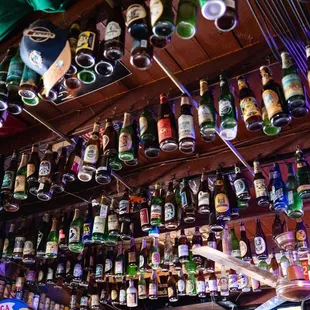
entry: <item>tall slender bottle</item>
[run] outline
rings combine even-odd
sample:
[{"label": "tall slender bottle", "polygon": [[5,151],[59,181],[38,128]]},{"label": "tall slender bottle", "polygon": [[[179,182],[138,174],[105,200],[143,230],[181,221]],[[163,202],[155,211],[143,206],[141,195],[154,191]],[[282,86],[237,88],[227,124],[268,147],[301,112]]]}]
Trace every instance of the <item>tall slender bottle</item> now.
[{"label": "tall slender bottle", "polygon": [[297,191],[302,199],[306,199],[310,198],[310,167],[306,159],[305,158],[303,153],[299,146],[297,149],[295,155],[295,160],[297,164],[297,172],[296,176],[297,186]]},{"label": "tall slender bottle", "polygon": [[166,232],[165,236],[164,249],[164,256],[162,264],[162,271],[166,272],[169,271],[170,267],[170,265],[172,265],[173,254],[172,253],[172,246],[171,241],[170,232]]},{"label": "tall slender bottle", "polygon": [[141,246],[139,256],[139,270],[140,274],[146,272],[148,269],[148,254],[147,243],[146,238],[143,238],[141,244]]},{"label": "tall slender bottle", "polygon": [[181,192],[181,203],[182,209],[184,213],[183,215],[183,219],[185,223],[192,223],[195,221],[196,217],[196,206],[193,192],[189,185],[188,179],[184,178],[182,182],[183,186]]},{"label": "tall slender bottle", "polygon": [[195,143],[196,139],[195,136],[194,117],[193,117],[191,104],[189,100],[188,96],[183,94],[181,97],[181,113],[178,119],[179,146],[179,149],[182,153],[189,154],[193,153],[195,150]]},{"label": "tall slender bottle", "polygon": [[4,176],[1,188],[1,192],[6,194],[10,196],[13,194],[14,187],[15,183],[15,179],[17,170],[18,152],[16,151],[15,150],[11,158],[11,160],[9,166],[6,170],[4,174]]},{"label": "tall slender bottle", "polygon": [[296,222],[295,235],[296,247],[298,250],[299,251],[307,251],[309,245],[307,233],[307,230],[302,219],[297,219]]},{"label": "tall slender bottle", "polygon": [[80,211],[79,209],[75,209],[74,217],[70,226],[69,239],[69,250],[72,252],[77,253],[81,253],[83,249],[82,237],[83,229],[83,220],[80,216]]},{"label": "tall slender bottle", "polygon": [[4,244],[2,254],[2,258],[5,260],[9,260],[12,258],[14,246],[15,240],[15,226],[14,224],[10,224],[9,232],[7,234],[5,239],[4,240]]},{"label": "tall slender bottle", "polygon": [[232,256],[240,259],[241,258],[241,254],[239,241],[236,235],[235,230],[234,228],[231,228],[230,232],[231,236],[232,250]]},{"label": "tall slender bottle", "polygon": [[242,175],[241,170],[237,165],[235,165],[235,169],[236,177],[235,175],[234,185],[236,193],[237,198],[240,200],[250,200],[250,192],[248,184],[247,179]]},{"label": "tall slender bottle", "polygon": [[[93,243],[92,242],[92,235],[94,219],[93,216],[93,208],[92,203],[88,203],[88,208],[84,218],[82,236],[82,242],[84,245]],[[98,204],[96,200],[96,205]]]},{"label": "tall slender bottle", "polygon": [[13,259],[17,260],[21,260],[22,258],[24,246],[26,239],[26,221],[27,220],[23,219],[22,220],[17,231],[15,235],[15,238],[13,250],[13,256],[12,254]]},{"label": "tall slender bottle", "polygon": [[31,264],[35,263],[36,252],[37,242],[37,233],[38,233],[36,225],[36,219],[37,218],[33,217],[28,228],[28,231],[26,236],[25,243],[23,251],[23,260],[22,260],[24,264]]},{"label": "tall slender bottle", "polygon": [[209,188],[208,179],[206,175],[207,174],[202,173],[201,178],[200,186],[199,187],[197,200],[198,202],[198,213],[203,214],[209,214],[210,212],[210,203],[211,193]]},{"label": "tall slender bottle", "polygon": [[158,299],[158,284],[156,270],[152,270],[152,273],[151,278],[149,284],[149,299],[153,300]]},{"label": "tall slender bottle", "polygon": [[51,226],[49,215],[48,213],[45,213],[43,217],[38,230],[37,247],[37,257],[41,258],[45,256],[46,246],[47,241]]},{"label": "tall slender bottle", "polygon": [[132,125],[131,116],[129,113],[124,113],[124,120],[121,131],[120,130],[119,143],[119,149],[118,147],[119,155],[119,159],[123,161],[130,161],[134,159],[134,150],[133,133],[133,129]]},{"label": "tall slender bottle", "polygon": [[92,243],[97,244],[102,244],[106,241],[107,227],[108,222],[107,224],[108,211],[110,203],[110,199],[104,195],[102,195],[100,202],[100,206],[98,206],[96,214],[94,218],[94,222],[92,232],[92,238],[91,236]]},{"label": "tall slender bottle", "polygon": [[39,180],[38,178],[39,183],[44,184],[51,184],[52,182],[52,177],[54,173],[55,165],[55,163],[53,157],[52,144],[49,144],[41,161],[39,169]]},{"label": "tall slender bottle", "polygon": [[214,197],[216,214],[216,218],[219,219],[225,220],[226,219],[230,219],[230,207],[229,202],[226,191],[224,185],[222,174],[218,171],[217,170],[216,176],[216,180],[214,190]]},{"label": "tall slender bottle", "polygon": [[27,164],[28,158],[27,154],[23,153],[21,161],[18,169],[17,170],[15,181],[14,192],[14,198],[19,200],[23,200],[27,199],[28,195],[28,191],[26,179],[27,173]]},{"label": "tall slender bottle", "polygon": [[52,226],[47,239],[45,256],[48,258],[57,258],[58,252],[58,247],[59,235],[57,232],[57,221],[54,217],[52,221]]},{"label": "tall slender bottle", "polygon": [[153,240],[153,244],[152,246],[150,256],[151,254],[151,260],[150,265],[152,268],[153,269],[158,269],[160,265],[160,254],[158,244],[158,239],[156,236]]},{"label": "tall slender bottle", "polygon": [[266,180],[263,175],[262,172],[260,165],[258,161],[254,161],[253,163],[254,167],[254,171],[255,175],[254,176],[254,185],[255,193],[257,204],[261,207],[268,207],[269,205],[268,192],[267,187]]},{"label": "tall slender bottle", "polygon": [[152,226],[160,226],[163,220],[162,218],[163,198],[160,193],[161,193],[161,186],[158,182],[155,186],[155,190],[152,196],[151,201],[151,207],[150,222]]},{"label": "tall slender bottle", "polygon": [[164,217],[165,227],[168,229],[176,229],[179,225],[180,224],[179,217],[179,211],[180,213],[179,207],[177,203],[173,187],[173,182],[169,182],[168,186],[168,190],[166,194],[165,200],[164,211]]},{"label": "tall slender bottle", "polygon": [[168,100],[167,95],[163,93],[160,96],[160,108],[157,125],[158,129],[159,141],[161,150],[165,152],[170,152],[176,150],[178,147],[178,137],[177,128],[175,116],[170,107]]},{"label": "tall slender bottle", "polygon": [[240,247],[241,259],[245,261],[251,261],[252,257],[251,248],[250,242],[246,235],[246,230],[244,225],[242,221],[240,224],[241,239],[240,237],[239,243]]},{"label": "tall slender bottle", "polygon": [[185,39],[190,39],[194,36],[196,32],[197,20],[197,8],[198,4],[197,1],[180,0],[178,6],[178,10],[176,26],[176,33],[180,38]]},{"label": "tall slender bottle", "polygon": [[220,85],[221,89],[219,99],[218,98],[219,103],[220,125],[220,134],[223,139],[228,140],[232,140],[236,138],[237,134],[237,129],[238,125],[237,120],[237,111],[235,105],[234,96],[230,90],[228,80],[224,72],[220,76]]},{"label": "tall slender bottle", "polygon": [[84,154],[83,166],[84,170],[89,172],[91,173],[95,171],[99,157],[100,151],[100,142],[99,135],[100,127],[100,123],[96,122],[95,122],[93,127],[93,131],[90,138],[89,138]]},{"label": "tall slender bottle", "polygon": [[266,239],[265,235],[262,229],[261,224],[259,219],[257,219],[256,222],[256,231],[255,235],[254,240],[255,251],[258,259],[260,260],[264,260],[268,258],[268,251]]},{"label": "tall slender bottle", "polygon": [[34,145],[33,144],[31,154],[29,160],[27,164],[27,180],[30,194],[37,196],[37,190],[39,185],[38,180],[39,169],[40,163],[40,159],[38,151],[38,146]]},{"label": "tall slender bottle", "polygon": [[273,174],[272,192],[273,196],[273,207],[276,212],[287,212],[288,205],[287,202],[287,196],[285,184],[282,179],[281,172],[280,168],[278,163],[274,163]]}]

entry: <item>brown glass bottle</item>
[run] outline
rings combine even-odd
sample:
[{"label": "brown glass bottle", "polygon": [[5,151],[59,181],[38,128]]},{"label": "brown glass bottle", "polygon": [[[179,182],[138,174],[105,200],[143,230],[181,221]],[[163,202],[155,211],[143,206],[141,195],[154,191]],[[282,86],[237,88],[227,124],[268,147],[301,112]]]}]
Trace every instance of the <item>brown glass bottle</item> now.
[{"label": "brown glass bottle", "polygon": [[254,93],[249,86],[248,82],[244,76],[240,76],[238,79],[239,96],[240,100],[240,106],[242,114],[242,117],[245,123],[246,127],[249,131],[256,131],[262,129],[263,122]]},{"label": "brown glass bottle", "polygon": [[37,189],[39,185],[38,182],[38,178],[40,162],[40,158],[38,152],[38,148],[35,144],[34,146],[33,144],[31,154],[29,160],[27,164],[27,180],[29,188],[29,192],[34,195],[37,195]]},{"label": "brown glass bottle", "polygon": [[172,276],[172,272],[169,272],[169,275],[167,283],[168,289],[168,296],[169,302],[174,302],[178,301],[177,288],[176,282],[173,275]]},{"label": "brown glass bottle", "polygon": [[83,138],[79,137],[76,144],[74,148],[69,155],[66,165],[63,177],[67,182],[71,182],[76,181],[81,162],[81,154],[83,142]]},{"label": "brown glass bottle", "polygon": [[253,163],[254,167],[254,173],[255,171],[254,179],[253,183],[254,183],[255,194],[257,203],[260,207],[269,207],[269,203],[267,186],[265,177],[263,176],[262,171],[260,165],[258,161],[254,161]]},{"label": "brown glass bottle", "polygon": [[180,224],[179,219],[179,212],[178,205],[176,201],[175,194],[173,188],[173,182],[169,182],[168,186],[168,190],[166,194],[165,200],[164,211],[164,215],[165,227],[168,229],[176,229],[179,225]]},{"label": "brown glass bottle", "polygon": [[107,117],[105,131],[103,132],[102,137],[103,153],[105,156],[112,157],[117,156],[118,150],[118,140],[117,133],[113,126],[112,119],[108,118]]},{"label": "brown glass bottle", "polygon": [[[202,246],[203,242],[201,234],[198,226],[195,227],[195,232],[192,238],[192,249],[197,248]],[[203,258],[199,255],[193,254],[192,256],[192,260],[196,261],[197,267],[199,270],[201,267],[203,262]]]},{"label": "brown glass bottle", "polygon": [[87,144],[84,155],[83,168],[84,170],[92,173],[92,172],[96,170],[97,163],[99,158],[100,150],[100,142],[99,135],[100,127],[100,123],[96,122],[95,122],[91,136]]},{"label": "brown glass bottle", "polygon": [[210,190],[208,184],[208,180],[207,176],[203,173],[202,172],[201,178],[201,182],[199,187],[197,200],[198,202],[198,213],[203,214],[209,214],[210,212],[210,199],[211,195]]},{"label": "brown glass bottle", "polygon": [[256,221],[256,233],[254,238],[254,242],[255,250],[257,257],[260,260],[264,260],[268,258],[268,252],[266,238],[261,226],[260,220],[258,218]]},{"label": "brown glass bottle", "polygon": [[218,171],[217,172],[217,176],[214,189],[214,197],[216,214],[216,218],[220,220],[224,220],[227,219],[230,214],[230,207],[229,202],[226,191],[224,185],[222,174]]},{"label": "brown glass bottle", "polygon": [[208,284],[209,286],[210,296],[216,296],[218,295],[218,291],[217,278],[214,272],[211,272],[209,276]]},{"label": "brown glass bottle", "polygon": [[65,167],[65,166],[67,159],[67,149],[63,147],[61,151],[61,154],[58,161],[53,178],[52,190],[56,193],[62,193],[65,189],[65,185],[66,183],[64,178],[63,178]]},{"label": "brown glass bottle", "polygon": [[173,265],[175,270],[181,270],[182,268],[181,261],[180,263],[179,258],[178,251],[179,241],[177,237],[174,240],[174,244],[172,249],[173,253]]},{"label": "brown glass bottle", "polygon": [[188,240],[185,234],[185,233],[184,229],[181,229],[181,232],[178,244],[178,251],[179,261],[182,263],[184,263],[188,261],[189,259],[189,249]]},{"label": "brown glass bottle", "polygon": [[142,231],[149,231],[152,227],[150,223],[150,208],[148,204],[147,197],[143,196],[142,201],[140,207],[140,219],[141,227]]},{"label": "brown glass bottle", "polygon": [[246,235],[246,230],[244,225],[242,221],[240,224],[240,231],[241,237],[239,241],[241,259],[245,261],[251,261],[252,257],[251,248],[250,242]]},{"label": "brown glass bottle", "polygon": [[54,163],[53,153],[52,148],[52,144],[49,144],[41,161],[39,168],[39,177],[38,179],[39,183],[44,184],[51,184],[52,182],[52,178],[54,171],[55,166]]},{"label": "brown glass bottle", "polygon": [[128,189],[126,188],[122,197],[119,203],[119,221],[122,222],[130,222],[130,201]]}]

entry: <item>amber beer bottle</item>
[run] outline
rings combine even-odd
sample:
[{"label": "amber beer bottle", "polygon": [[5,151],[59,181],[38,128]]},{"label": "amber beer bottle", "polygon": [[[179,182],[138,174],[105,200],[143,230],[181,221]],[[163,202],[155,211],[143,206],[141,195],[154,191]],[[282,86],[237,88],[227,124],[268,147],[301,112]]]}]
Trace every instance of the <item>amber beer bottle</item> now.
[{"label": "amber beer bottle", "polygon": [[240,76],[239,78],[238,76],[238,83],[240,103],[240,107],[242,112],[242,116],[245,123],[246,127],[249,131],[254,131],[259,130],[263,127],[263,122],[254,93],[250,88],[247,81],[244,76]]},{"label": "amber beer bottle", "polygon": [[217,176],[214,189],[214,200],[215,204],[216,218],[219,220],[223,220],[229,216],[230,214],[230,207],[229,202],[226,191],[224,185],[222,174],[218,171],[217,170],[216,176]]},{"label": "amber beer bottle", "polygon": [[46,150],[39,167],[39,183],[46,184],[51,184],[54,171],[54,161],[53,157],[52,144],[49,144]]},{"label": "amber beer bottle", "polygon": [[87,144],[84,155],[83,168],[85,171],[92,172],[96,170],[96,166],[99,158],[100,150],[100,144],[99,135],[100,127],[100,123],[96,122],[95,122],[91,136]]},{"label": "amber beer bottle", "polygon": [[104,131],[102,135],[103,155],[110,157],[112,157],[117,156],[118,152],[118,138],[117,133],[113,126],[112,119],[107,117],[106,122],[106,126]]}]

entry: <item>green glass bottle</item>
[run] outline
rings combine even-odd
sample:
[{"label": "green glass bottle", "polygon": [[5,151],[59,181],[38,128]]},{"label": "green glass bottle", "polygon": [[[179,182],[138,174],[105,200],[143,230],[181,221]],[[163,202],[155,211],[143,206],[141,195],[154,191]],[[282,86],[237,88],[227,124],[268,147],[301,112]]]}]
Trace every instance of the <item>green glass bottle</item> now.
[{"label": "green glass bottle", "polygon": [[291,218],[298,218],[302,217],[304,213],[303,208],[303,203],[301,198],[297,191],[297,187],[296,183],[295,174],[293,166],[293,163],[289,163],[287,164],[288,168],[288,176],[287,180],[286,185],[288,199],[288,205],[287,216]]},{"label": "green glass bottle", "polygon": [[147,298],[146,283],[145,279],[143,274],[142,273],[139,277],[138,284],[138,298],[141,299],[145,299]]},{"label": "green glass bottle", "polygon": [[133,238],[131,238],[130,242],[130,246],[128,251],[127,268],[127,272],[126,272],[128,277],[135,277],[137,273],[137,263],[136,252],[136,248],[135,239]]},{"label": "green glass bottle", "polygon": [[196,32],[197,18],[197,0],[180,0],[178,6],[178,10],[176,28],[176,33],[180,38],[185,39],[190,39],[194,36]]},{"label": "green glass bottle", "polygon": [[187,279],[186,280],[186,295],[192,296],[196,296],[197,294],[196,285],[196,281],[195,274],[189,274]]},{"label": "green glass bottle", "polygon": [[151,22],[152,28],[153,33],[159,37],[170,37],[173,33],[175,29],[174,20],[174,16],[172,8],[172,0],[151,0],[150,3]]},{"label": "green glass bottle", "polygon": [[260,263],[259,261],[258,267],[264,270],[269,271],[269,267],[266,261],[264,260],[260,260]]},{"label": "green glass bottle", "polygon": [[133,135],[133,131],[131,119],[131,115],[128,113],[124,113],[124,120],[123,125],[120,132],[119,141],[119,153],[118,155],[120,160],[125,161],[130,161],[134,159],[134,154]]},{"label": "green glass bottle", "polygon": [[45,255],[48,258],[57,258],[58,252],[58,246],[59,234],[57,230],[57,221],[54,217],[52,221],[52,226],[48,236]]},{"label": "green glass bottle", "polygon": [[18,151],[14,151],[13,156],[12,154],[11,160],[9,166],[6,170],[4,174],[3,180],[1,188],[1,193],[4,193],[9,196],[12,196],[14,190],[15,180],[17,170],[18,156]]},{"label": "green glass bottle", "polygon": [[114,269],[114,273],[116,277],[121,278],[124,276],[124,261],[123,246],[120,244],[118,247],[117,255],[115,261]]},{"label": "green glass bottle", "polygon": [[92,233],[92,243],[97,244],[101,244],[105,243],[107,236],[107,222],[108,210],[110,202],[110,199],[104,195],[102,195],[100,203],[100,206],[97,211],[94,221]]},{"label": "green glass bottle", "polygon": [[189,260],[185,262],[185,269],[188,275],[189,274],[195,274],[197,270],[197,265],[195,260],[193,260],[193,256],[192,251],[189,251]]},{"label": "green glass bottle", "polygon": [[10,228],[9,231],[4,240],[4,242],[2,254],[2,259],[5,260],[9,260],[12,258],[14,246],[15,240],[15,226],[14,224],[10,224]]},{"label": "green glass bottle", "polygon": [[14,198],[18,200],[23,200],[27,199],[28,195],[27,183],[26,179],[27,173],[27,168],[28,158],[27,154],[23,153],[19,167],[17,170],[15,181],[14,194]]},{"label": "green glass bottle", "polygon": [[277,127],[272,125],[271,121],[269,119],[267,111],[265,105],[264,107],[264,103],[262,103],[262,109],[263,127],[263,132],[268,136],[274,136],[279,134],[281,130],[281,127]]},{"label": "green glass bottle", "polygon": [[80,71],[79,71],[77,75],[78,79],[83,82],[83,83],[88,85],[96,82],[96,76],[95,71],[94,71],[90,69],[84,69]]},{"label": "green glass bottle", "polygon": [[150,256],[151,254],[151,259],[150,266],[154,269],[156,270],[160,265],[160,254],[158,244],[158,239],[156,236],[153,241],[153,245],[151,249]]},{"label": "green glass bottle", "polygon": [[141,139],[143,143],[151,143],[156,139],[157,123],[153,116],[153,115],[148,109],[144,109],[141,114],[139,118],[139,122],[140,138]]},{"label": "green glass bottle", "polygon": [[20,54],[20,50],[18,47],[16,54],[13,58],[11,58],[10,64],[8,70],[6,81],[6,86],[8,90],[8,91],[13,90],[17,91],[22,77],[24,67],[24,63],[21,58]]},{"label": "green glass bottle", "polygon": [[234,228],[231,228],[230,232],[231,236],[232,250],[232,256],[237,258],[241,259],[240,245],[237,237],[235,233],[235,232]]},{"label": "green glass bottle", "polygon": [[69,250],[72,252],[77,253],[81,253],[83,250],[82,236],[83,230],[83,220],[81,216],[80,218],[80,211],[79,209],[75,209],[74,217],[70,226],[69,237]]},{"label": "green glass bottle", "polygon": [[158,226],[162,223],[163,219],[162,218],[163,198],[160,193],[161,191],[161,187],[159,183],[158,182],[155,186],[155,190],[151,199],[151,209],[150,222],[152,226]]},{"label": "green glass bottle", "polygon": [[200,83],[200,99],[198,111],[198,118],[200,130],[201,135],[203,140],[208,142],[214,140],[216,136],[216,126],[217,116],[214,105],[214,100],[212,91],[209,90],[207,80],[201,78]]},{"label": "green glass bottle", "polygon": [[310,197],[310,167],[307,161],[304,157],[302,150],[298,147],[295,154],[295,158],[297,165],[297,172],[296,176],[297,184],[297,191],[300,196],[303,200],[305,199],[309,199]]},{"label": "green glass bottle", "polygon": [[228,140],[232,140],[236,138],[237,134],[237,127],[238,127],[236,111],[234,96],[230,90],[228,80],[225,74],[223,72],[220,76],[220,90],[219,103],[220,125],[220,134],[223,139]]}]

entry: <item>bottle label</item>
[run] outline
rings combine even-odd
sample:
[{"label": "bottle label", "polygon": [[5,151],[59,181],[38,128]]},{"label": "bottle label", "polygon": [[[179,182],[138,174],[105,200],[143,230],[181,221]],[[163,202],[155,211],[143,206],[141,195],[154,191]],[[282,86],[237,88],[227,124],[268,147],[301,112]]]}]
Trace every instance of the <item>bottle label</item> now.
[{"label": "bottle label", "polygon": [[27,166],[27,178],[32,175],[36,172],[36,168],[34,164],[28,163]]},{"label": "bottle label", "polygon": [[137,294],[134,292],[130,292],[128,293],[127,294],[127,307],[136,307],[137,305]]},{"label": "bottle label", "polygon": [[210,292],[216,292],[218,291],[217,280],[215,279],[211,280],[208,280],[208,284]]},{"label": "bottle label", "polygon": [[305,231],[301,229],[300,229],[296,231],[296,240],[299,241],[305,241],[307,237],[307,236]]},{"label": "bottle label", "polygon": [[148,225],[149,223],[149,218],[148,209],[146,208],[144,208],[140,210],[140,218],[141,226]]},{"label": "bottle label", "polygon": [[257,280],[253,278],[251,278],[251,286],[253,291],[255,291],[259,289],[260,287],[260,282]]},{"label": "bottle label", "polygon": [[259,236],[258,236],[254,238],[255,251],[257,255],[264,253],[266,249],[266,244],[263,238]]},{"label": "bottle label", "polygon": [[198,280],[197,283],[197,293],[204,293],[205,291],[205,281],[202,281]]},{"label": "bottle label", "polygon": [[99,302],[99,296],[98,294],[95,294],[91,295],[91,308],[95,307],[95,306],[99,307],[100,303]]},{"label": "bottle label", "polygon": [[118,216],[115,214],[113,214],[108,216],[108,230],[111,231],[118,231],[119,229],[119,225]]},{"label": "bottle label", "polygon": [[240,253],[242,258],[246,255],[247,251],[247,247],[246,243],[242,240],[240,240],[239,243],[240,249]]},{"label": "bottle label", "polygon": [[105,262],[105,273],[110,271],[112,268],[112,261],[110,259],[106,259]]},{"label": "bottle label", "polygon": [[266,184],[265,179],[256,179],[258,180],[254,180],[254,185],[256,196],[256,198],[267,196],[268,196],[268,192]]},{"label": "bottle label", "polygon": [[207,105],[200,105],[198,109],[198,116],[199,126],[203,126],[201,125],[206,122],[211,123],[215,122],[214,121],[214,118],[212,113]]},{"label": "bottle label", "polygon": [[275,189],[273,185],[273,191],[274,195],[273,199],[275,199],[272,201],[277,202],[279,199],[280,201],[284,200],[285,196],[284,198],[283,188],[281,187],[276,190]]},{"label": "bottle label", "polygon": [[240,105],[242,113],[243,118],[245,122],[251,117],[254,116],[261,116],[261,115],[258,109],[256,99],[253,97],[246,97],[240,101]]},{"label": "bottle label", "polygon": [[116,290],[114,289],[112,289],[111,294],[111,300],[114,301],[117,299],[118,295]]},{"label": "bottle label", "polygon": [[287,195],[288,193],[288,204],[290,205],[294,204],[294,202],[293,191],[288,191]]},{"label": "bottle label", "polygon": [[228,277],[224,276],[222,276],[219,280],[220,283],[219,284],[221,293],[223,292],[227,292],[229,289]]},{"label": "bottle label", "polygon": [[54,241],[48,241],[46,245],[46,254],[53,254],[57,256],[58,252],[58,243]]},{"label": "bottle label", "polygon": [[75,264],[73,271],[73,276],[76,278],[80,278],[82,277],[83,271],[81,264],[77,263],[78,264]]},{"label": "bottle label", "polygon": [[128,133],[126,132],[122,132],[120,135],[119,140],[119,152],[123,152],[130,151],[132,149],[133,145],[132,136]]},{"label": "bottle label", "polygon": [[105,41],[111,40],[119,37],[120,36],[122,31],[120,26],[117,22],[113,21],[111,21],[106,25],[105,34]]},{"label": "bottle label", "polygon": [[207,241],[207,246],[212,247],[210,248],[216,249],[216,241]]},{"label": "bottle label", "polygon": [[79,226],[72,226],[70,227],[69,236],[69,243],[79,242],[81,238],[81,230]]},{"label": "bottle label", "polygon": [[14,185],[13,180],[14,182],[15,172],[11,171],[6,171],[4,175],[4,177],[2,185],[2,189],[12,190]]},{"label": "bottle label", "polygon": [[188,246],[187,244],[181,244],[183,245],[179,245],[178,248],[178,254],[179,258],[182,257],[187,256],[189,255],[189,251]]},{"label": "bottle label", "polygon": [[231,254],[233,257],[240,258],[241,254],[239,249],[233,249]]},{"label": "bottle label", "polygon": [[230,274],[229,277],[229,288],[231,289],[238,288],[238,283],[237,274]]},{"label": "bottle label", "polygon": [[38,281],[39,283],[42,282],[42,281],[44,277],[44,273],[41,269],[38,274]]},{"label": "bottle label", "polygon": [[243,289],[248,285],[248,277],[244,274],[241,273],[237,278],[238,284],[238,289],[242,290]]},{"label": "bottle label", "polygon": [[203,206],[209,206],[210,204],[210,196],[208,192],[206,192],[200,191],[198,194],[198,207]]},{"label": "bottle label", "polygon": [[27,255],[33,255],[35,254],[35,250],[33,242],[29,240],[25,241],[25,242],[23,250],[23,254],[24,256]]},{"label": "bottle label", "polygon": [[96,37],[96,33],[89,31],[84,31],[80,33],[77,44],[76,53],[77,54],[80,50],[85,49],[92,51],[94,50]]},{"label": "bottle label", "polygon": [[299,193],[303,192],[307,190],[307,191],[310,190],[310,184],[303,184],[305,185],[301,185],[297,187],[297,192]]},{"label": "bottle label", "polygon": [[160,205],[156,205],[152,204],[151,207],[151,220],[161,219],[161,211],[162,207]]},{"label": "bottle label", "polygon": [[228,100],[220,100],[219,103],[219,113],[222,118],[223,116],[231,114],[233,110],[232,105],[232,103]]},{"label": "bottle label", "polygon": [[174,204],[168,202],[164,205],[165,217],[165,222],[167,222],[174,219],[175,217],[175,208]]},{"label": "bottle label", "polygon": [[231,7],[232,9],[236,9],[236,1],[234,0],[224,0],[225,3],[227,7]]},{"label": "bottle label", "polygon": [[130,210],[130,208],[129,210],[130,205],[128,200],[121,200],[119,204],[119,214],[121,215],[125,214],[129,214]]},{"label": "bottle label", "polygon": [[195,286],[194,281],[193,281],[190,279],[189,278],[186,282],[186,294],[188,295],[194,291],[195,290]]},{"label": "bottle label", "polygon": [[159,19],[163,13],[164,8],[161,0],[152,0],[150,1],[150,5],[151,23],[152,27],[154,26]]},{"label": "bottle label", "polygon": [[25,192],[26,188],[26,176],[24,175],[17,175],[15,179],[15,183],[14,192]]},{"label": "bottle label", "polygon": [[185,284],[183,279],[179,279],[177,283],[178,291],[179,292],[184,292],[185,290]]},{"label": "bottle label", "polygon": [[229,201],[227,195],[223,193],[220,193],[215,196],[215,206],[216,212],[223,213],[227,211],[228,211],[229,207]]},{"label": "bottle label", "polygon": [[195,139],[195,132],[194,123],[194,119],[192,115],[186,115],[182,114],[178,119],[178,127],[179,141],[183,140],[184,139]]},{"label": "bottle label", "polygon": [[150,283],[149,286],[149,295],[156,296],[157,296],[157,284],[153,283]]},{"label": "bottle label", "polygon": [[274,91],[270,89],[266,89],[268,90],[263,91],[262,95],[263,101],[265,105],[267,112],[269,120],[271,120],[274,115],[278,113],[283,112],[282,108],[278,94]]},{"label": "bottle label", "polygon": [[287,100],[294,96],[299,95],[304,96],[303,89],[300,79],[298,75],[294,73],[295,74],[290,74],[285,76],[282,78],[282,82],[285,98]]},{"label": "bottle label", "polygon": [[160,253],[156,251],[154,252],[153,252],[151,257],[152,265],[155,266],[159,265],[160,263]]},{"label": "bottle label", "polygon": [[148,125],[147,118],[143,116],[139,118],[139,124],[140,132],[140,136],[144,136],[142,135],[147,131],[148,127]]},{"label": "bottle label", "polygon": [[[76,295],[71,295],[70,302],[70,308],[73,309],[76,307],[76,299],[77,299]],[[45,307],[45,309],[49,309],[49,307]]]},{"label": "bottle label", "polygon": [[247,192],[245,181],[242,179],[238,179],[234,181],[234,185],[236,192],[237,197],[242,194],[244,193],[248,193],[248,190]]},{"label": "bottle label", "polygon": [[60,229],[59,232],[59,244],[64,243],[65,243],[65,239],[66,237],[65,233],[63,229]]},{"label": "bottle label", "polygon": [[25,237],[21,237],[19,236],[15,238],[14,248],[13,252],[19,253],[23,253],[24,244],[25,242]]},{"label": "bottle label", "polygon": [[75,156],[71,167],[71,171],[75,172],[77,175],[78,173],[81,162],[81,158],[79,156]]},{"label": "bottle label", "polygon": [[49,281],[52,281],[54,277],[54,272],[52,268],[50,267],[49,266],[47,273],[47,277],[45,278]]},{"label": "bottle label", "polygon": [[135,263],[136,261],[136,253],[135,251],[132,251],[128,252],[128,262],[131,263]]},{"label": "bottle label", "polygon": [[123,261],[116,261],[115,264],[115,274],[123,274]]},{"label": "bottle label", "polygon": [[144,261],[144,256],[143,255],[139,255],[139,268],[142,268],[144,265],[145,259]]},{"label": "bottle label", "polygon": [[290,265],[290,264],[289,260],[285,260],[281,262],[281,259],[280,261],[280,265],[283,276],[286,277],[287,275],[287,269]]},{"label": "bottle label", "polygon": [[16,289],[18,289],[22,290],[24,286],[25,278],[23,277],[17,277],[16,280],[16,284],[15,282]]},{"label": "bottle label", "polygon": [[5,254],[6,256],[7,252],[9,246],[9,242],[8,238],[5,238],[4,242],[3,251],[3,256]]},{"label": "bottle label", "polygon": [[158,129],[159,143],[163,142],[164,140],[171,139],[173,136],[172,130],[172,126],[169,118],[163,118],[159,120],[158,119],[157,127],[158,125]]},{"label": "bottle label", "polygon": [[95,216],[94,221],[93,230],[93,234],[95,233],[104,234],[105,228],[105,218],[99,216]]},{"label": "bottle label", "polygon": [[98,160],[99,156],[99,151],[97,145],[88,145],[86,148],[84,156],[84,162],[92,164],[96,164]]},{"label": "bottle label", "polygon": [[82,306],[87,307],[88,305],[88,296],[82,296],[80,300],[80,306]]},{"label": "bottle label", "polygon": [[168,296],[169,298],[173,296],[174,296],[174,289],[172,287],[168,287]]},{"label": "bottle label", "polygon": [[49,161],[43,160],[45,161],[41,161],[39,168],[39,175],[42,176],[48,176],[51,172],[51,162]]},{"label": "bottle label", "polygon": [[139,284],[138,287],[138,295],[141,296],[145,296],[146,294],[146,285],[144,284]]},{"label": "bottle label", "polygon": [[120,289],[119,296],[119,302],[122,304],[126,303],[126,291],[124,289]]},{"label": "bottle label", "polygon": [[96,264],[95,273],[95,277],[97,278],[101,278],[103,275],[103,265],[101,264]]},{"label": "bottle label", "polygon": [[91,237],[91,223],[84,223],[83,226],[83,235],[82,235],[84,239],[90,239]]},{"label": "bottle label", "polygon": [[146,12],[145,7],[139,4],[132,4],[134,5],[129,6],[126,13],[126,26],[127,26],[136,20],[145,18],[146,16]]},{"label": "bottle label", "polygon": [[186,192],[182,192],[181,195],[181,204],[183,209],[185,209],[187,206],[188,205]]},{"label": "bottle label", "polygon": [[60,263],[57,265],[56,274],[57,275],[61,275],[65,274],[66,270],[65,271],[66,267],[65,269],[65,263]]},{"label": "bottle label", "polygon": [[36,278],[36,271],[32,270],[28,270],[26,277],[26,281],[29,282],[34,282]]}]

